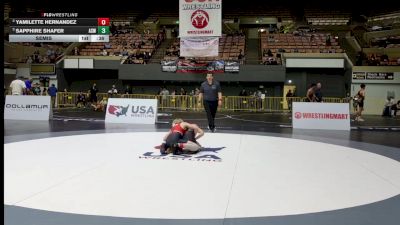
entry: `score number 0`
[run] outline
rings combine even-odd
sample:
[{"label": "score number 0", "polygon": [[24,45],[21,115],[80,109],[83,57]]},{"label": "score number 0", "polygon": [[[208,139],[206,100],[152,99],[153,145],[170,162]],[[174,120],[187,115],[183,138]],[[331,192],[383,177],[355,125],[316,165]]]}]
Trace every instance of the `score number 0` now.
[{"label": "score number 0", "polygon": [[109,29],[110,22],[109,18],[98,18],[98,32],[96,33],[101,34],[109,34],[110,32],[110,27]]},{"label": "score number 0", "polygon": [[110,24],[110,19],[108,18],[98,18],[98,26],[109,26]]}]

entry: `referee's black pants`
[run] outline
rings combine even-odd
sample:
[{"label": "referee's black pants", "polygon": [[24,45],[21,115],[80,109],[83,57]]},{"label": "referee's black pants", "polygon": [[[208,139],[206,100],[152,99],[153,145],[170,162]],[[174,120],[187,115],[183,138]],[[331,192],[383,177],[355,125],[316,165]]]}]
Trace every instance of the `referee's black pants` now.
[{"label": "referee's black pants", "polygon": [[208,101],[204,100],[203,103],[207,116],[209,127],[212,131],[213,129],[214,131],[215,125],[214,121],[216,113],[218,106],[218,101]]}]

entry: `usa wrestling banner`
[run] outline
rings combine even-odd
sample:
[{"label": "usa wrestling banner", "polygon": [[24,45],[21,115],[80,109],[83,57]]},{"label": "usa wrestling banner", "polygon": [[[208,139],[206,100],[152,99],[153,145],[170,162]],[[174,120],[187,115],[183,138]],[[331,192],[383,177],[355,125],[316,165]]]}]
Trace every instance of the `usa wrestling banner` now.
[{"label": "usa wrestling banner", "polygon": [[225,72],[238,73],[239,71],[239,67],[240,63],[237,61],[225,61],[225,69],[224,67]]},{"label": "usa wrestling banner", "polygon": [[216,73],[224,73],[224,61],[214,61],[207,63],[198,63],[194,61],[179,61],[177,65],[177,69],[176,72],[179,73],[205,73],[209,72]]},{"label": "usa wrestling banner", "polygon": [[105,118],[105,123],[115,123],[138,124],[154,124],[157,120],[157,107],[158,103],[157,99],[138,99],[116,98],[109,98]]},{"label": "usa wrestling banner", "polygon": [[162,72],[176,72],[177,68],[177,62],[172,60],[166,61],[168,60],[165,60],[161,61],[161,64]]},{"label": "usa wrestling banner", "polygon": [[197,1],[189,0],[179,0],[179,37],[190,37],[213,36],[221,36],[222,16],[222,0]]},{"label": "usa wrestling banner", "polygon": [[180,56],[187,57],[211,57],[218,56],[219,44],[219,38],[217,37],[183,37],[185,38],[180,38]]}]

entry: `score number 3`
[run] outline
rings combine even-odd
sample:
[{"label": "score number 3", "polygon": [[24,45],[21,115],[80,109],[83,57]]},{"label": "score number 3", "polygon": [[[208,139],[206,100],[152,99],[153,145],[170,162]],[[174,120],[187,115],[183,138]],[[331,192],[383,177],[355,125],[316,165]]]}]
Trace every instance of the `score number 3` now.
[{"label": "score number 3", "polygon": [[98,26],[97,33],[100,34],[109,34],[110,32],[110,27],[109,29],[110,22],[109,18],[98,18]]}]

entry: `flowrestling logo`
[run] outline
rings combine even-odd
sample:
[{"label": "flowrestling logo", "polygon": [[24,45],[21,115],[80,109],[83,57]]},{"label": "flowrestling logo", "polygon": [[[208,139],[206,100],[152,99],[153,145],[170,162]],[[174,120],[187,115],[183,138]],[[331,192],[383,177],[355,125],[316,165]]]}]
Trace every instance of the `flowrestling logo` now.
[{"label": "flowrestling logo", "polygon": [[108,110],[109,114],[110,114],[114,115],[118,117],[122,115],[126,116],[127,112],[129,108],[129,105],[125,107],[123,106],[110,105],[108,108]]},{"label": "flowrestling logo", "polygon": [[219,151],[225,148],[226,147],[219,147],[215,148],[207,147],[202,149],[199,153],[193,154],[185,154],[175,155],[171,154],[165,155],[160,155],[160,153],[157,153],[153,151],[149,152],[146,152],[139,156],[139,159],[152,160],[170,160],[183,161],[204,162],[222,162],[222,158],[218,155]]}]

